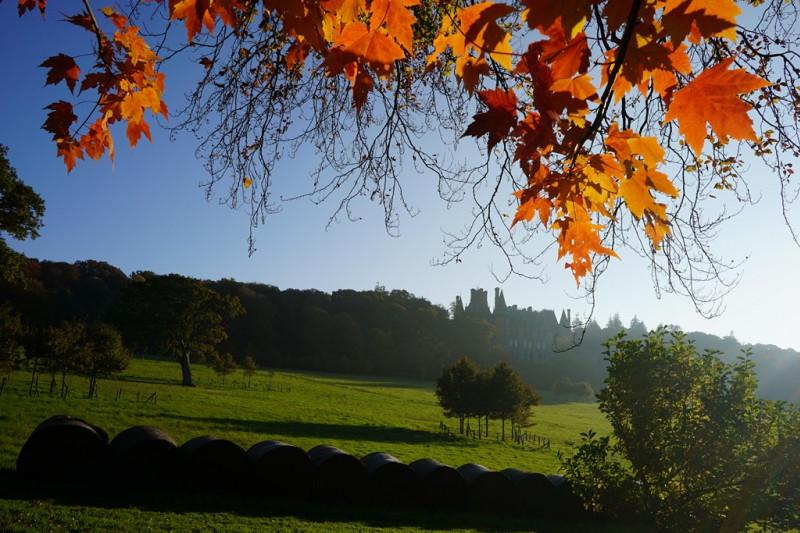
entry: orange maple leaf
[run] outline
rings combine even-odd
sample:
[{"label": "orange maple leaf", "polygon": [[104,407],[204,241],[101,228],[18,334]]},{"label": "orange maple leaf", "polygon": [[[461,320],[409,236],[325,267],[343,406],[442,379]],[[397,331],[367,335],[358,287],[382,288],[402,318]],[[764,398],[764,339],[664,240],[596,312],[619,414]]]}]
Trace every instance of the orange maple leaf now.
[{"label": "orange maple leaf", "polygon": [[518,115],[516,94],[512,91],[498,88],[498,89],[479,91],[478,95],[480,99],[487,107],[487,111],[474,115],[474,119],[462,136],[472,136],[479,137],[487,133],[489,134],[488,145],[489,150],[508,135],[509,131],[516,125]]},{"label": "orange maple leaf", "polygon": [[364,61],[381,76],[386,76],[391,72],[394,62],[404,58],[405,54],[398,44],[391,38],[379,31],[369,28],[361,22],[352,22],[345,27],[325,61],[330,75],[339,74],[343,65],[359,59]]},{"label": "orange maple leaf", "polygon": [[591,75],[585,74],[574,78],[558,79],[550,86],[553,93],[565,92],[570,94],[575,98],[579,100],[593,100],[597,98],[597,94],[596,89],[593,85]]},{"label": "orange maple leaf", "polygon": [[704,71],[683,88],[674,93],[672,101],[665,116],[665,121],[677,120],[681,132],[694,153],[699,156],[702,151],[707,131],[708,123],[717,137],[722,140],[729,136],[741,140],[757,140],[751,121],[747,114],[752,106],[740,98],[740,94],[750,92],[771,85],[765,80],[742,69],[727,70],[734,58],[727,58],[715,66]]},{"label": "orange maple leaf", "polygon": [[560,259],[569,254],[572,258],[571,262],[565,264],[565,268],[571,269],[577,284],[592,268],[592,254],[597,254],[618,257],[614,250],[603,245],[601,240],[600,232],[605,226],[593,222],[588,212],[581,206],[574,202],[569,202],[564,209],[564,215],[553,223],[553,228],[559,230],[558,241],[558,258]]},{"label": "orange maple leaf", "polygon": [[397,41],[406,51],[411,52],[413,47],[413,28],[416,18],[408,8],[419,4],[421,0],[373,0],[370,7],[371,11],[370,28],[377,28],[385,24],[388,34],[394,37]]},{"label": "orange maple leaf", "polygon": [[136,146],[142,134],[146,136],[148,140],[152,141],[149,125],[143,120],[129,120],[127,124],[126,132],[129,142],[132,147]]},{"label": "orange maple leaf", "polygon": [[592,5],[599,2],[595,0],[551,0],[547,1],[527,0],[522,0],[522,4],[527,8],[523,13],[522,18],[527,21],[530,28],[534,29],[545,30],[558,23],[563,29],[564,33],[571,38],[577,35],[583,27],[591,11]]},{"label": "orange maple leaf", "polygon": [[86,134],[81,137],[80,145],[91,159],[98,160],[107,150],[112,161],[114,158],[114,148],[113,139],[108,128],[108,117],[102,117],[92,124]]},{"label": "orange maple leaf", "polygon": [[80,74],[80,70],[73,58],[67,55],[61,53],[49,58],[40,64],[40,67],[49,68],[45,85],[54,84],[59,84],[63,79],[72,93]]},{"label": "orange maple leaf", "polygon": [[41,14],[44,15],[46,8],[47,0],[18,0],[18,15],[21,16],[27,12],[27,11],[31,11],[38,7]]},{"label": "orange maple leaf", "polygon": [[734,0],[666,0],[662,21],[665,31],[675,45],[680,45],[689,35],[693,44],[698,44],[701,38],[722,37],[731,40],[736,40],[736,20],[741,11]]},{"label": "orange maple leaf", "polygon": [[209,32],[214,32],[216,19],[220,18],[224,24],[233,27],[237,22],[236,9],[240,10],[244,7],[240,0],[170,0],[170,15],[172,19],[183,20],[187,30],[188,41],[192,41],[195,36],[201,31],[204,25]]},{"label": "orange maple leaf", "polygon": [[567,39],[560,24],[555,24],[545,32],[549,39],[537,42],[541,47],[543,61],[550,64],[554,79],[569,78],[579,73],[583,74],[587,72],[589,66],[590,52],[585,34],[581,32],[571,39]]},{"label": "orange maple leaf", "polygon": [[512,224],[512,227],[521,221],[530,221],[534,215],[538,214],[542,224],[546,226],[549,222],[552,206],[551,201],[547,199],[532,193],[532,189],[524,189],[519,191],[515,191],[514,195],[519,199],[520,203],[516,211]]},{"label": "orange maple leaf", "polygon": [[[479,65],[481,60],[487,55],[509,72],[512,68],[512,58],[511,35],[504,29],[498,25],[497,20],[515,11],[513,6],[491,2],[484,2],[458,10],[458,24],[454,24],[449,17],[445,17],[434,43],[434,51],[428,57],[428,65],[436,62],[441,54],[449,47],[457,59],[456,73],[460,79],[464,79],[463,68],[471,62],[467,59],[474,53],[478,59],[472,61],[471,65]],[[470,93],[474,84],[469,87]]]},{"label": "orange maple leaf", "polygon": [[77,121],[77,117],[73,111],[73,107],[71,103],[64,101],[58,101],[49,105],[44,108],[50,111],[42,127],[46,131],[52,133],[54,140],[71,138],[70,129],[71,125]]},{"label": "orange maple leaf", "polygon": [[72,171],[74,168],[78,159],[84,160],[83,149],[72,139],[68,139],[64,140],[56,140],[57,151],[57,155],[63,158],[64,161],[67,168],[68,173]]},{"label": "orange maple leaf", "polygon": [[[638,87],[642,94],[646,94],[649,86],[649,81],[653,79],[653,88],[661,97],[667,99],[677,83],[676,73],[687,75],[693,71],[684,44],[673,50],[671,43],[664,44],[652,41],[642,44],[632,44],[626,52],[625,59],[613,86],[615,102],[619,102],[626,93],[634,86]],[[612,49],[606,53],[606,67],[602,71],[602,84],[607,83],[610,70],[613,66],[618,49]]]}]

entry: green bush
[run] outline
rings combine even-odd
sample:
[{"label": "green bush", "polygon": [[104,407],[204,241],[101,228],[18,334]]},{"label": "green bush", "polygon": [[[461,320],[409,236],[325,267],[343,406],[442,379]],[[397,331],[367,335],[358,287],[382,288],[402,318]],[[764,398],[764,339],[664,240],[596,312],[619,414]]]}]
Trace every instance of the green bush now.
[{"label": "green bush", "polygon": [[754,365],[747,353],[734,364],[725,364],[710,350],[701,354],[678,332],[668,332],[662,328],[641,339],[629,340],[620,335],[611,339],[607,345],[608,376],[603,390],[598,394],[599,406],[613,427],[613,437],[598,438],[593,432],[584,433],[578,450],[562,464],[574,489],[592,509],[619,518],[634,518],[648,523],[661,531],[739,531],[756,521],[767,527],[797,526],[798,513],[798,466],[790,459],[798,453],[798,414],[796,408],[757,398]]}]

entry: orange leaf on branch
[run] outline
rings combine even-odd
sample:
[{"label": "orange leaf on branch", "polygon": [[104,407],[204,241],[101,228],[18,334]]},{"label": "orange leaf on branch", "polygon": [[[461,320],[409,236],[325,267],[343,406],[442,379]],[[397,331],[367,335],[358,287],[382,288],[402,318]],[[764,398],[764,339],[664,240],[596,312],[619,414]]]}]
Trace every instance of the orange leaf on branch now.
[{"label": "orange leaf on branch", "polygon": [[562,27],[564,34],[572,38],[581,31],[589,16],[593,5],[600,2],[596,0],[553,0],[549,1],[523,0],[522,4],[527,8],[523,13],[522,18],[527,21],[530,28],[544,31],[556,24]]},{"label": "orange leaf on branch", "polygon": [[514,12],[513,6],[491,2],[484,2],[458,10],[458,23],[448,17],[444,18],[434,43],[434,50],[428,57],[429,69],[449,47],[456,59],[456,75],[464,84],[466,88],[471,94],[477,84],[477,74],[489,73],[489,69],[486,60],[487,56],[507,70],[512,70],[512,58],[511,35],[504,29],[498,25],[497,20]]},{"label": "orange leaf on branch", "polygon": [[517,124],[518,113],[516,96],[513,91],[501,89],[479,91],[478,97],[488,107],[487,111],[475,115],[474,119],[462,136],[472,136],[479,137],[487,133],[489,134],[487,145],[489,150],[508,135],[509,131]]},{"label": "orange leaf on branch", "polygon": [[416,18],[409,8],[420,4],[420,0],[372,0],[370,26],[376,28],[384,24],[389,35],[393,36],[402,47],[408,52],[412,52],[413,44],[413,28]]},{"label": "orange leaf on branch", "polygon": [[49,58],[40,64],[40,67],[48,68],[49,70],[47,74],[46,85],[52,84],[55,85],[62,81],[66,83],[72,93],[80,75],[80,70],[73,58],[60,52],[60,54]]},{"label": "orange leaf on branch", "polygon": [[512,222],[512,227],[521,221],[531,221],[534,215],[538,214],[542,224],[546,226],[549,222],[552,206],[550,200],[537,195],[531,194],[531,189],[523,189],[525,190],[515,191],[514,195],[519,199],[519,204]]},{"label": "orange leaf on branch", "polygon": [[565,264],[565,268],[571,269],[577,285],[592,268],[592,255],[604,255],[614,257],[618,257],[614,250],[603,245],[600,232],[605,226],[593,222],[585,208],[573,202],[569,202],[563,210],[565,215],[553,222],[553,227],[559,231],[557,239],[558,247],[558,260],[571,255],[571,261]]},{"label": "orange leaf on branch", "polygon": [[681,44],[688,36],[693,44],[698,44],[702,38],[719,37],[734,41],[736,37],[736,21],[741,11],[734,0],[666,0],[662,21],[664,30],[676,46]]},{"label": "orange leaf on branch", "polygon": [[187,31],[187,39],[191,42],[197,34],[202,31],[203,25],[210,32],[214,32],[216,19],[220,19],[228,26],[232,27],[236,25],[238,20],[237,11],[241,11],[246,7],[241,0],[169,0],[169,7],[171,19],[183,21]]},{"label": "orange leaf on branch", "polygon": [[41,14],[44,15],[46,8],[47,4],[47,0],[18,0],[18,15],[21,16],[27,12],[38,8]]},{"label": "orange leaf on branch", "polygon": [[680,132],[684,135],[687,143],[698,157],[702,151],[707,133],[707,124],[711,126],[712,131],[721,140],[731,137],[741,140],[757,140],[748,111],[753,107],[738,96],[771,85],[766,80],[740,69],[728,70],[734,58],[727,58],[715,66],[704,71],[684,87],[675,92],[665,116],[665,121],[677,120]]}]

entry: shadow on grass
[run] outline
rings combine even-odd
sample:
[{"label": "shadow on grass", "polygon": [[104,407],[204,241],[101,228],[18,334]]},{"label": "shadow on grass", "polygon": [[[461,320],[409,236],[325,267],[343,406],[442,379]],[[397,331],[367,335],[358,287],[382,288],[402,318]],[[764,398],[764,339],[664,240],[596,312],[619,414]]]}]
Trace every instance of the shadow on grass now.
[{"label": "shadow on grass", "polygon": [[106,509],[128,509],[133,506],[146,511],[166,513],[232,513],[252,518],[293,517],[315,522],[358,522],[366,526],[391,528],[414,527],[432,530],[444,530],[467,528],[482,531],[519,531],[562,532],[587,531],[597,532],[636,531],[606,522],[569,520],[538,520],[515,516],[506,516],[453,511],[435,512],[413,507],[391,507],[361,504],[341,504],[303,501],[278,500],[250,494],[215,492],[191,492],[153,488],[137,490],[122,488],[94,488],[82,485],[48,485],[36,484],[20,479],[14,471],[4,470],[0,472],[0,499],[23,501],[50,501],[57,505],[91,507]]},{"label": "shadow on grass", "polygon": [[169,385],[180,386],[181,384],[180,377],[162,377],[148,376],[126,375],[121,375],[116,377],[115,377],[113,381],[123,383],[127,382],[132,383],[140,383],[156,385]]},{"label": "shadow on grass", "polygon": [[[164,413],[162,417],[196,422],[209,427],[211,432],[216,428],[227,431],[236,431],[263,434],[265,438],[276,435],[294,437],[304,437],[322,440],[332,439],[347,440],[361,440],[377,442],[415,444],[446,440],[446,436],[430,431],[416,430],[404,428],[384,426],[336,424],[296,421],[270,421],[248,420],[218,417],[196,417]],[[468,446],[477,446],[476,442],[464,440],[458,444]]]}]

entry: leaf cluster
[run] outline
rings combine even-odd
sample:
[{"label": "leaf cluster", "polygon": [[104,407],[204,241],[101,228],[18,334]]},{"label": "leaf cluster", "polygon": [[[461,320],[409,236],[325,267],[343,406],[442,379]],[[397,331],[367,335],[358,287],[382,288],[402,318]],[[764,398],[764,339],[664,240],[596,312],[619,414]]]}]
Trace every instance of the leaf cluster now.
[{"label": "leaf cluster", "polygon": [[[742,158],[723,153],[730,139],[749,143],[758,157],[770,156],[776,143],[791,149],[800,147],[786,118],[798,108],[779,98],[797,71],[787,38],[776,34],[793,8],[783,1],[749,2],[766,13],[753,29],[741,26],[741,9],[735,0],[575,0],[567,3],[403,0],[182,0],[152,3],[153,14],[133,2],[129,18],[111,9],[102,9],[108,31],[90,9],[66,20],[96,36],[94,70],[83,77],[76,59],[61,53],[44,61],[48,83],[65,83],[69,91],[93,89],[99,96],[91,117],[80,123],[69,101],[52,103],[46,125],[69,169],[85,154],[93,159],[114,151],[109,125],[124,120],[131,145],[150,132],[144,112],[167,117],[159,58],[130,19],[161,16],[186,27],[185,43],[168,53],[170,57],[190,48],[202,49],[202,75],[180,128],[200,132],[211,175],[208,186],[233,175],[229,203],[248,202],[252,207],[251,226],[274,210],[270,195],[274,163],[284,154],[311,143],[323,159],[316,177],[333,168],[330,180],[315,179],[313,195],[321,200],[345,190],[339,210],[349,213],[349,201],[364,195],[384,205],[387,229],[395,225],[394,202],[409,208],[399,180],[401,164],[409,157],[416,170],[435,172],[444,183],[440,193],[450,201],[471,192],[479,205],[475,221],[453,245],[470,247],[483,237],[530,262],[539,256],[520,251],[513,236],[515,224],[524,223],[528,232],[538,228],[553,237],[558,257],[579,283],[616,256],[618,247],[635,245],[668,278],[667,289],[690,293],[699,309],[705,302],[692,282],[722,280],[723,264],[707,251],[707,237],[721,220],[699,218],[698,199],[708,196],[701,170],[709,173],[715,189],[735,190]],[[486,137],[486,163],[450,167],[424,148],[429,132]],[[779,135],[757,134],[749,113],[754,109]],[[46,1],[19,0],[19,14],[48,7]],[[166,30],[150,34],[160,50],[170,40]],[[515,206],[512,218],[496,202],[504,197]],[[479,107],[471,124],[465,124],[469,102]],[[488,200],[479,200],[478,185],[491,184]],[[205,129],[211,112],[220,116],[215,128]],[[767,78],[783,62],[784,79]],[[776,169],[789,173],[792,166],[777,160]]]}]

